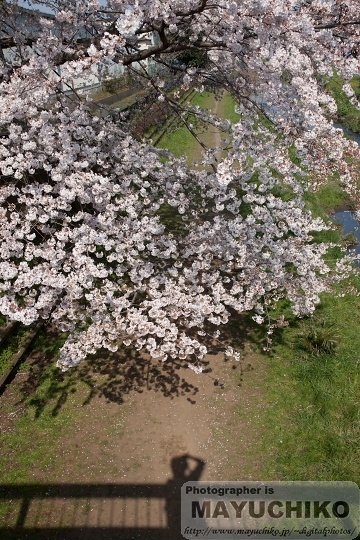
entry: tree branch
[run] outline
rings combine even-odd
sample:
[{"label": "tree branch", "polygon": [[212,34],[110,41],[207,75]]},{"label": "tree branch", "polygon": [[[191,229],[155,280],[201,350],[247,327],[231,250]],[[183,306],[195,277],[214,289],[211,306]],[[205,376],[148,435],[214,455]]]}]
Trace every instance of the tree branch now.
[{"label": "tree branch", "polygon": [[360,19],[357,19],[359,20],[355,20],[346,22],[336,22],[318,25],[314,25],[314,29],[316,30],[327,29],[335,28],[341,26],[346,26],[359,24],[360,26]]}]

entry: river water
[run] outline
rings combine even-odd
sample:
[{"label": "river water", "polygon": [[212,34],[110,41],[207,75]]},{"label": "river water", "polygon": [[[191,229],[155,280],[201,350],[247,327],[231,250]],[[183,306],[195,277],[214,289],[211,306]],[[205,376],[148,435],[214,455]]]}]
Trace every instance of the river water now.
[{"label": "river water", "polygon": [[[337,222],[342,224],[343,227],[342,234],[345,235],[352,233],[358,242],[351,247],[351,251],[355,251],[357,255],[360,254],[360,223],[355,219],[355,215],[353,212],[346,210],[341,210],[332,214],[332,219]],[[279,110],[275,105],[269,107],[261,97],[251,96],[257,103],[271,114],[276,116]],[[335,122],[334,127],[342,129],[344,133],[356,141],[360,147],[360,134],[356,133],[340,124],[336,123]],[[360,259],[357,264],[360,266]]]},{"label": "river water", "polygon": [[[355,218],[355,214],[350,211],[339,211],[332,215],[332,219],[342,225],[342,234],[345,235],[352,233],[352,235],[357,239],[357,243],[351,246],[350,250],[353,252],[355,251],[357,255],[360,255],[360,226],[359,222]],[[356,265],[360,265],[360,261],[358,261]]]},{"label": "river water", "polygon": [[[358,243],[351,247],[351,250],[356,252],[358,256],[360,253],[360,223],[355,219],[355,215],[353,212],[346,210],[341,210],[334,213],[332,217],[334,221],[342,224],[342,234],[345,235],[352,233]],[[335,127],[340,128],[348,135],[356,141],[360,145],[360,133],[355,133],[339,124],[334,124]],[[358,261],[357,265],[360,265],[360,261]]]},{"label": "river water", "polygon": [[358,145],[360,145],[360,133],[356,133],[347,128],[343,127],[341,124],[334,124],[334,127],[342,129],[345,134],[348,135],[357,142]]}]

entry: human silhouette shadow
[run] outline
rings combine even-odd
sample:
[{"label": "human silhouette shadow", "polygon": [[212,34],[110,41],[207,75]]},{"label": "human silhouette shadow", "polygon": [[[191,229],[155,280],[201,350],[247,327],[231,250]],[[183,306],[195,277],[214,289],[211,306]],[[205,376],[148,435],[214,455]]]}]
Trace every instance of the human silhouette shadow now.
[{"label": "human silhouette shadow", "polygon": [[181,489],[184,483],[191,481],[198,481],[202,475],[206,464],[203,460],[188,454],[184,454],[180,456],[174,457],[171,461],[171,466],[173,477],[167,482],[165,490],[166,492],[166,508],[169,536],[173,540],[183,540],[184,537],[181,533]]}]

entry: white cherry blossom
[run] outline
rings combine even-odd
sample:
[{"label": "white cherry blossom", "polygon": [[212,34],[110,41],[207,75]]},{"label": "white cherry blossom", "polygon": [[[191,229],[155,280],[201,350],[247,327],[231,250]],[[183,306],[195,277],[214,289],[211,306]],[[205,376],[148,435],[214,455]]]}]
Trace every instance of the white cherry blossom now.
[{"label": "white cherry blossom", "polygon": [[[233,314],[249,311],[256,322],[266,324],[267,307],[286,297],[299,317],[313,312],[323,292],[352,271],[351,260],[345,256],[332,265],[323,258],[334,245],[314,241],[315,233],[330,227],[305,209],[304,192],[318,189],[336,171],[342,186],[358,206],[359,148],[333,126],[337,106],[320,81],[335,69],[344,80],[344,91],[358,108],[349,80],[360,71],[358,1],[348,0],[344,11],[341,1],[258,0],[108,0],[106,6],[93,2],[48,2],[55,10],[55,18],[39,17],[20,27],[16,24],[17,4],[7,4],[0,42],[4,51],[0,73],[0,201],[0,313],[28,325],[39,319],[49,320],[69,336],[60,353],[58,367],[66,370],[102,347],[114,352],[120,347],[132,347],[162,361],[181,358],[195,373],[202,373],[201,359],[206,355],[205,336],[219,337],[221,328]],[[154,91],[146,98],[160,106],[167,104],[195,136],[194,126],[207,124],[223,134],[217,149],[205,148],[200,162],[192,167],[131,134],[134,125],[121,113],[104,116],[107,111],[86,100],[74,83],[80,77],[89,82],[101,59],[126,67]],[[240,121],[232,124],[181,100],[184,91],[190,87],[230,92],[235,101]],[[166,63],[173,60],[173,93],[168,91],[169,77],[147,74],[145,61]],[[184,51],[204,54],[204,62],[195,67],[178,61]],[[150,46],[140,40],[151,32],[155,38]],[[225,353],[239,362],[239,352],[229,349]],[[190,112],[195,120],[187,123]]]}]

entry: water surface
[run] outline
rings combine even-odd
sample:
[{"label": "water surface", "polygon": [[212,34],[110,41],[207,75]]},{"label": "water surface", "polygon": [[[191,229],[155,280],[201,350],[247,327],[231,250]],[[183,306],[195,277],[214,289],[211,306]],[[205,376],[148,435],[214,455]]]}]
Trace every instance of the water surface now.
[{"label": "water surface", "polygon": [[[342,233],[344,236],[351,233],[353,234],[357,241],[358,242],[348,249],[360,256],[360,223],[356,220],[355,215],[353,212],[345,210],[346,211],[339,211],[333,214],[332,219],[342,225]],[[360,260],[356,263],[360,266]]]}]

